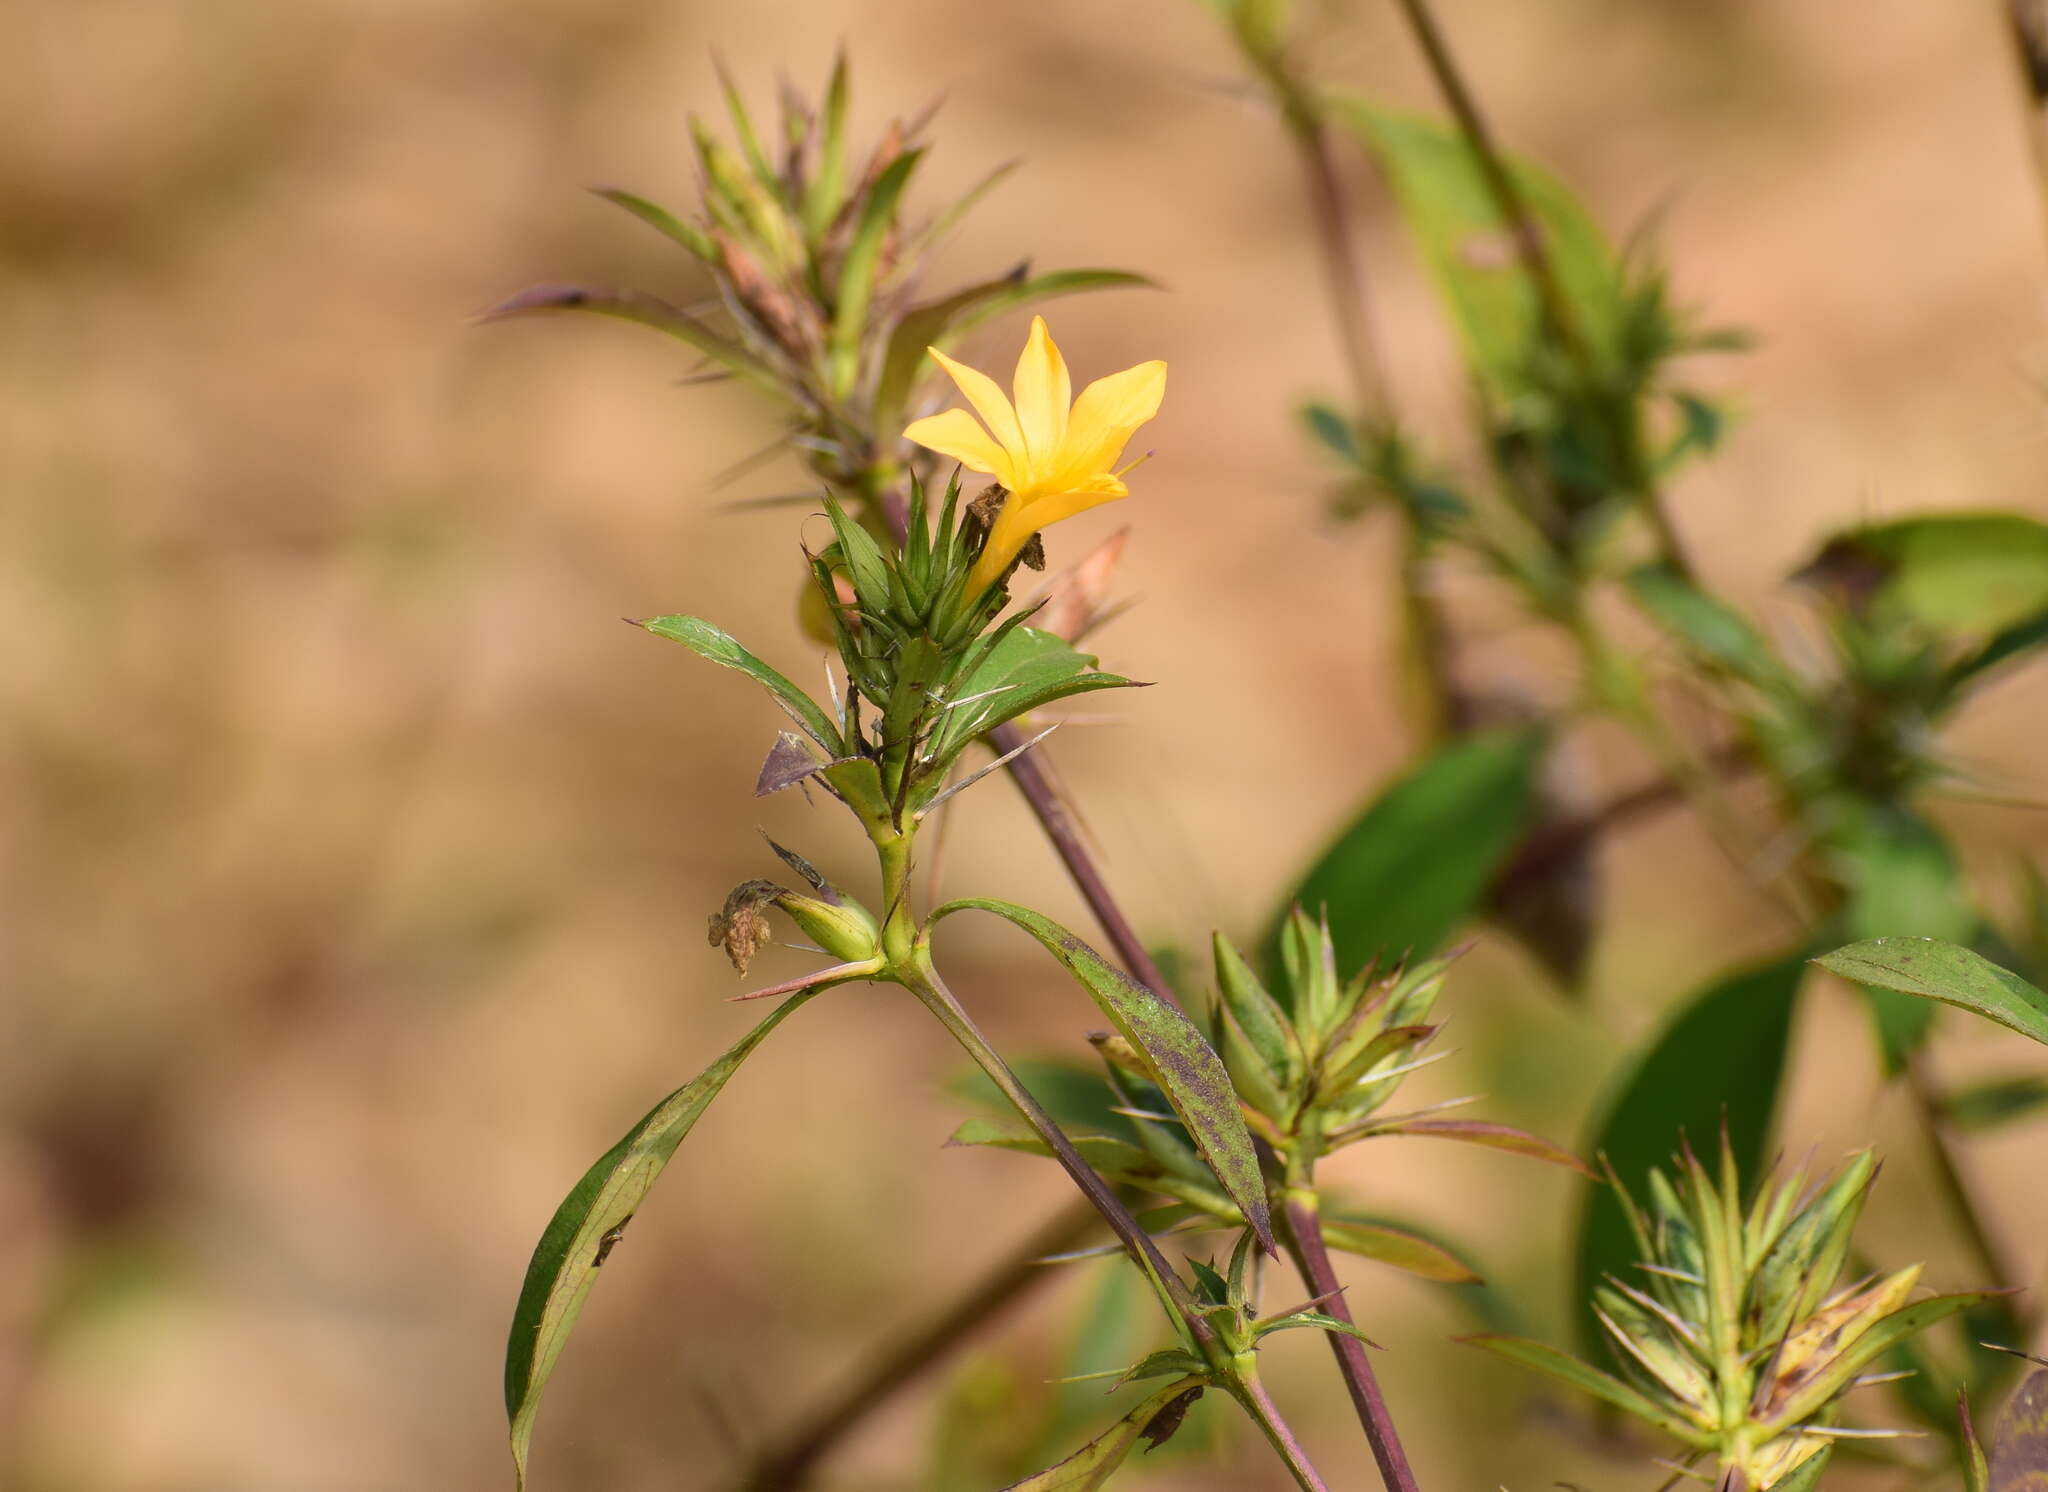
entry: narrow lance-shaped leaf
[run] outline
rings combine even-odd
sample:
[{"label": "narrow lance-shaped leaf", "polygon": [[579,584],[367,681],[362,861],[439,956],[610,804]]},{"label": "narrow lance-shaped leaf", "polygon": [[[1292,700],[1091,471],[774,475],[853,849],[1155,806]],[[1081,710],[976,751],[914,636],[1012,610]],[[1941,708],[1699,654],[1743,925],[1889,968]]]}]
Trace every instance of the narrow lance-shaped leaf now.
[{"label": "narrow lance-shaped leaf", "polygon": [[[1724,1131],[1739,1174],[1756,1174],[1775,1113],[1804,959],[1803,951],[1722,980],[1699,994],[1656,1036],[1618,1088],[1586,1152],[1604,1156],[1624,1189],[1641,1190],[1652,1169],[1666,1162],[1685,1136],[1702,1146]],[[1576,1299],[1590,1301],[1596,1286],[1606,1277],[1630,1278],[1638,1254],[1622,1204],[1611,1187],[1588,1191],[1579,1223]],[[1588,1311],[1581,1311],[1581,1341],[1604,1343],[1604,1335]]]},{"label": "narrow lance-shaped leaf", "polygon": [[[1845,932],[1853,939],[1900,935],[1956,942],[1971,940],[1980,922],[1955,855],[1942,835],[1922,817],[1884,806],[1867,811],[1842,834],[1834,854],[1848,899],[1843,918]],[[1864,991],[1873,1015],[1887,1074],[1896,1075],[1927,1036],[1937,1011],[1934,1004],[1889,989],[1869,988]]]},{"label": "narrow lance-shaped leaf", "polygon": [[1832,1446],[1823,1446],[1821,1450],[1804,1460],[1787,1475],[1772,1483],[1767,1492],[1815,1492],[1819,1486],[1821,1473],[1825,1470],[1832,1456]]},{"label": "narrow lance-shaped leaf", "polygon": [[1515,1337],[1484,1335],[1461,1339],[1504,1359],[1547,1374],[1661,1428],[1692,1445],[1701,1445],[1701,1432],[1629,1384],[1541,1342]]},{"label": "narrow lance-shaped leaf", "polygon": [[2048,993],[1968,949],[1931,938],[1881,937],[1855,943],[1813,960],[1822,967],[1858,984],[1915,995],[1967,1009],[2043,1043],[2048,1043]]},{"label": "narrow lance-shaped leaf", "polygon": [[1943,1106],[1944,1117],[1965,1132],[1990,1129],[2034,1114],[2048,1106],[2048,1076],[2025,1075],[1984,1082],[1953,1090],[1948,1094]]},{"label": "narrow lance-shaped leaf", "polygon": [[1421,1117],[1396,1120],[1369,1128],[1368,1133],[1375,1135],[1403,1135],[1433,1137],[1461,1141],[1532,1158],[1568,1168],[1590,1177],[1598,1176],[1581,1158],[1558,1144],[1519,1128],[1491,1121]]},{"label": "narrow lance-shaped leaf", "polygon": [[1373,1221],[1332,1216],[1324,1219],[1322,1226],[1326,1246],[1384,1263],[1435,1282],[1454,1284],[1481,1284],[1481,1276],[1443,1245],[1414,1232]]},{"label": "narrow lance-shaped leaf", "polygon": [[1184,1013],[1104,960],[1094,949],[1052,920],[1026,908],[995,900],[972,898],[952,902],[932,913],[932,922],[963,909],[980,909],[1004,917],[1035,937],[1084,986],[1120,1034],[1146,1055],[1161,1078],[1166,1096],[1214,1175],[1269,1252],[1273,1249],[1270,1217],[1263,1175],[1233,1087],[1223,1064]]},{"label": "narrow lance-shaped leaf", "polygon": [[1956,1403],[1959,1433],[1958,1445],[1964,1492],[1990,1492],[1988,1459],[1973,1422],[1966,1390],[1959,1390]]},{"label": "narrow lance-shaped leaf", "polygon": [[1199,1378],[1183,1378],[1164,1386],[1141,1402],[1112,1428],[1067,1459],[1041,1473],[1011,1485],[1003,1492],[1099,1492],[1142,1439],[1158,1445],[1171,1435],[1204,1386]]},{"label": "narrow lance-shaped leaf", "polygon": [[933,759],[941,762],[972,739],[1044,705],[1080,693],[1109,688],[1140,687],[1133,680],[1094,670],[1095,657],[1071,647],[1063,638],[1028,626],[1017,626],[1000,639],[957,690],[958,704],[949,711],[932,748]]},{"label": "narrow lance-shaped leaf", "polygon": [[834,759],[845,756],[838,732],[823,710],[800,688],[716,626],[695,617],[672,614],[635,623],[655,635],[680,642],[708,660],[747,675],[768,689],[778,702]]},{"label": "narrow lance-shaped leaf", "polygon": [[664,1099],[586,1172],[554,1214],[531,1258],[514,1316],[507,1347],[505,1391],[513,1455],[520,1486],[524,1487],[534,1419],[543,1390],[601,1266],[682,1140],[738,1067],[782,1020],[818,993],[813,988],[793,995],[695,1079]]},{"label": "narrow lance-shaped leaf", "polygon": [[1801,1392],[1788,1399],[1769,1420],[1758,1426],[1762,1434],[1777,1435],[1806,1420],[1842,1391],[1862,1367],[1929,1326],[1950,1317],[1990,1297],[1993,1292],[1973,1291],[1934,1297],[1914,1302],[1881,1319],[1846,1346],[1831,1363],[1829,1368]]},{"label": "narrow lance-shaped leaf", "polygon": [[1625,578],[1633,598],[1654,620],[1695,655],[1723,672],[1764,687],[1789,682],[1785,666],[1760,632],[1738,612],[1662,563],[1640,567]]},{"label": "narrow lance-shaped leaf", "polygon": [[[1541,326],[1536,295],[1517,257],[1495,196],[1465,138],[1454,128],[1433,120],[1387,111],[1360,99],[1337,97],[1327,101],[1332,118],[1354,132],[1385,170],[1406,224],[1457,317],[1460,332],[1477,365],[1497,391],[1516,391],[1530,345]],[[1540,232],[1564,294],[1596,355],[1606,354],[1621,323],[1621,280],[1613,251],[1591,214],[1557,178],[1526,162],[1512,159],[1507,165]]]},{"label": "narrow lance-shaped leaf", "polygon": [[678,217],[663,207],[624,189],[612,187],[592,188],[594,194],[628,211],[706,263],[716,263],[718,256],[716,245],[702,229]]},{"label": "narrow lance-shaped leaf", "polygon": [[628,290],[607,290],[575,285],[543,285],[524,291],[486,312],[484,319],[494,321],[530,314],[575,311],[602,315],[639,324],[677,338],[705,356],[772,393],[781,391],[773,375],[736,343],[709,328],[679,308],[650,294]]},{"label": "narrow lance-shaped leaf", "polygon": [[891,162],[869,190],[859,222],[841,268],[836,289],[837,297],[830,339],[830,353],[835,385],[842,395],[851,390],[861,337],[881,265],[883,247],[895,220],[899,199],[922,156],[922,150],[908,150]]}]

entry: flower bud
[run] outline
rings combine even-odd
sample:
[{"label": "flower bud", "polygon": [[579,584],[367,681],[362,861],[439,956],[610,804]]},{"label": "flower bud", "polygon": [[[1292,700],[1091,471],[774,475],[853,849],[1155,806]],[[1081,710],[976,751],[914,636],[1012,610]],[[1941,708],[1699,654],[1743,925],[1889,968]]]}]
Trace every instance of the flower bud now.
[{"label": "flower bud", "polygon": [[775,898],[775,904],[821,947],[844,962],[862,962],[881,957],[881,934],[877,923],[866,910],[850,900],[836,903],[811,896],[784,891]]}]

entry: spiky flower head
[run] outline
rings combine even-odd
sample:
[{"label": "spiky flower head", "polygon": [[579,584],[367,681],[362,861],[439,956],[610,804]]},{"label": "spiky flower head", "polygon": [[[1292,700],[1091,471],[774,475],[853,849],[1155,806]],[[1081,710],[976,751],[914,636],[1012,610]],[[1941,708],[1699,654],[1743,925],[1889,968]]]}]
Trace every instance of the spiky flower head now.
[{"label": "spiky flower head", "polygon": [[1348,979],[1340,975],[1330,926],[1297,908],[1281,928],[1278,943],[1287,999],[1271,994],[1242,953],[1219,933],[1214,941],[1217,998],[1210,1013],[1210,1036],[1235,1082],[1249,1122],[1284,1161],[1304,1170],[1328,1151],[1379,1135],[1433,1135],[1495,1146],[1582,1169],[1576,1158],[1546,1141],[1503,1125],[1447,1116],[1445,1111],[1469,1099],[1395,1115],[1384,1112],[1409,1074],[1436,1059],[1426,1051],[1441,1029],[1430,1021],[1452,959],[1435,958],[1397,966],[1385,973],[1369,968]]},{"label": "spiky flower head", "polygon": [[958,201],[926,217],[911,212],[909,187],[924,155],[924,118],[892,121],[863,158],[853,150],[848,127],[850,71],[842,55],[816,107],[785,86],[777,128],[762,131],[730,78],[721,79],[731,126],[725,136],[693,117],[692,135],[700,188],[698,211],[679,215],[629,191],[603,187],[598,195],[628,210],[686,252],[700,282],[678,297],[586,286],[543,285],[506,301],[493,316],[576,309],[636,322],[678,339],[701,357],[704,376],[740,379],[776,398],[789,414],[788,442],[815,474],[857,506],[877,507],[896,483],[899,431],[932,368],[926,348],[944,346],[993,316],[1067,293],[1150,283],[1126,272],[1089,269],[1032,274],[1024,262],[996,277],[926,295],[930,257],[953,226],[1009,168],[996,169]]},{"label": "spiky flower head", "polygon": [[1735,1160],[1724,1141],[1716,1174],[1687,1149],[1671,1174],[1650,1172],[1645,1203],[1621,1193],[1640,1262],[1632,1279],[1610,1277],[1594,1290],[1593,1313],[1613,1345],[1623,1374],[1614,1376],[1537,1342],[1501,1337],[1474,1337],[1475,1344],[1569,1382],[1677,1437],[1697,1460],[1709,1460],[1730,1492],[1769,1488],[1826,1451],[1839,1436],[1888,1433],[1841,1430],[1835,1423],[1842,1398],[1864,1381],[1863,1369],[1915,1333],[1986,1298],[1982,1291],[1911,1300],[1922,1266],[1842,1280],[1853,1232],[1878,1169],[1870,1151],[1858,1152],[1819,1187],[1795,1171],[1766,1181],[1745,1211]]}]

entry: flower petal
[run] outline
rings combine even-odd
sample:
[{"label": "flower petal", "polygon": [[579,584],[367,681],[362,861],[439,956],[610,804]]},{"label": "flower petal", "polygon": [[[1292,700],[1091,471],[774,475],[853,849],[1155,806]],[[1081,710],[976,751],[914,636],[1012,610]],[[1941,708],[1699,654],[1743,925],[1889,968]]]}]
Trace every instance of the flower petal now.
[{"label": "flower petal", "polygon": [[1042,528],[1111,501],[1127,497],[1130,491],[1125,483],[1113,475],[1102,472],[1067,490],[1038,498],[1024,507],[1024,514],[1035,528]]},{"label": "flower petal", "polygon": [[1057,463],[1060,485],[1077,485],[1113,468],[1135,430],[1156,415],[1165,393],[1166,363],[1154,360],[1092,382],[1082,392],[1073,406]]},{"label": "flower petal", "polygon": [[1066,364],[1042,317],[1034,316],[1027,342],[1016,368],[1013,385],[1016,412],[1033,468],[1048,473],[1055,463],[1066,432],[1069,406],[1072,402],[1071,380]]},{"label": "flower petal", "polygon": [[952,409],[914,422],[902,432],[905,439],[958,461],[967,468],[993,476],[1006,487],[1012,485],[1013,463],[1009,455],[965,410]]},{"label": "flower petal", "polygon": [[950,376],[1002,447],[1021,460],[1027,449],[1016,414],[1009,400],[990,377],[951,358],[933,346],[927,350]]}]

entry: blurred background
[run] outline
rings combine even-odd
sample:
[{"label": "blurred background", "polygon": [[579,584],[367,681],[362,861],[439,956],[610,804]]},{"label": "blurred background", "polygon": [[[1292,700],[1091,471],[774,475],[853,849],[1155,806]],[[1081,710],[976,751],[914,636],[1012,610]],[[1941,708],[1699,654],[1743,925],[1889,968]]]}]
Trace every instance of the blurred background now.
[{"label": "blurred background", "polygon": [[[1134,500],[1059,531],[1055,561],[1131,523],[1121,589],[1141,603],[1099,639],[1106,666],[1160,683],[1054,747],[1117,885],[1152,937],[1196,948],[1212,925],[1248,936],[1332,826],[1416,744],[1397,682],[1388,531],[1325,518],[1326,471],[1294,424],[1299,401],[1342,387],[1295,168],[1210,17],[1194,0],[758,0],[744,7],[624,0],[12,0],[0,63],[0,1385],[0,1485],[29,1492],[312,1492],[509,1486],[499,1375],[505,1325],[538,1229],[586,1163],[744,1026],[703,919],[734,882],[773,870],[757,827],[849,877],[866,863],[835,816],[748,793],[778,719],[751,688],[616,620],[678,610],[714,617],[801,679],[817,667],[794,622],[796,509],[728,510],[803,485],[793,462],[714,482],[776,432],[744,389],[676,387],[685,361],[654,337],[593,322],[477,327],[475,312],[534,281],[569,278],[691,293],[672,248],[580,189],[610,182],[688,205],[687,113],[716,111],[713,51],[764,107],[779,71],[814,89],[845,42],[862,134],[942,93],[930,200],[1015,157],[1026,165],[969,221],[942,266],[963,281],[1014,263],[1132,267],[1167,287],[1068,301],[1051,318],[1079,378],[1164,356],[1173,381]],[[1442,12],[1505,137],[1579,186],[1618,236],[1653,223],[1683,299],[1761,339],[1707,375],[1742,411],[1725,453],[1689,470],[1674,502],[1708,573],[1770,615],[1794,606],[1776,580],[1844,522],[1931,507],[2048,509],[2048,251],[1998,6],[1816,0],[1445,0]],[[711,1110],[607,1270],[541,1414],[536,1469],[553,1488],[712,1488],[903,1319],[970,1278],[1063,1201],[1057,1174],[1027,1157],[948,1149],[956,1054],[907,998],[855,987],[806,1009]],[[1490,1115],[1576,1140],[1619,1055],[1692,985],[1785,929],[1679,814],[1606,847],[1608,921],[1586,1000],[1572,1005],[1497,936],[1460,964],[1444,1006],[1459,1055],[1415,1079],[1420,1099],[1483,1090]],[[1527,1408],[1533,1385],[1447,1341],[1473,1318],[1453,1296],[1354,1260],[1349,1277],[1427,1479],[1440,1487],[1642,1482]],[[1386,1144],[1345,1153],[1359,1195],[1463,1239],[1531,1330],[1561,1330],[1571,1181],[1492,1154]],[[1376,183],[1355,177],[1374,307],[1406,411],[1452,442],[1464,394],[1449,333]],[[1808,1003],[1784,1142],[1822,1156],[1899,1131],[1848,993]],[[1005,1045],[1077,1053],[1095,1014],[1014,934],[961,927],[952,981]],[[1032,903],[1092,931],[1007,783],[991,778],[950,829],[948,885]],[[1950,744],[2010,798],[2040,800],[2044,677],[2036,669],[1974,705]],[[1420,107],[1432,97],[1389,6],[1349,0],[1328,13],[1317,72]],[[1372,1484],[1322,1349],[1304,1332],[1273,1348],[1275,1383],[1336,1486]],[[853,1441],[827,1486],[923,1486],[931,1383]],[[2040,1266],[2039,1124],[1971,1148],[2009,1240]],[[1876,1193],[1869,1246],[1929,1258],[1931,1283],[1969,1285],[1955,1241],[1915,1220],[1919,1155],[1908,1142]],[[1570,686],[1508,612],[1476,611],[1475,672],[1555,704]],[[975,1345],[1031,1381],[1088,1296],[1080,1271]],[[2048,813],[1961,804],[1946,818],[1987,878],[2048,847]],[[1276,1487],[1276,1471],[1250,1449],[1129,1475],[1157,1487]],[[2037,1060],[1986,1025],[1950,1021],[1937,1042],[1944,1068]],[[1582,744],[1594,780],[1625,788],[1652,769],[1596,730]],[[1006,363],[1022,327],[983,331],[968,360]]]}]

